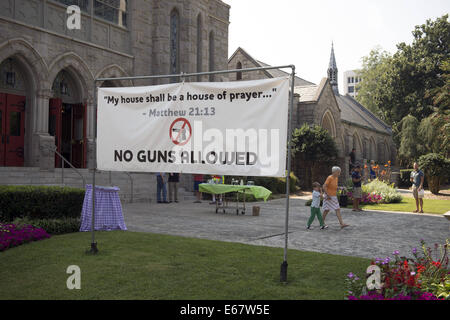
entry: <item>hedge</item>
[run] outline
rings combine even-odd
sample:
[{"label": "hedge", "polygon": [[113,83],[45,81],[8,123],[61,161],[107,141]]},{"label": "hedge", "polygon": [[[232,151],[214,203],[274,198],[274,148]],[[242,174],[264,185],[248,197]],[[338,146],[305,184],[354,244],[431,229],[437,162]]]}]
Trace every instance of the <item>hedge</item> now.
[{"label": "hedge", "polygon": [[10,222],[17,218],[26,217],[32,219],[50,219],[70,217],[75,218],[80,217],[85,193],[84,189],[52,186],[0,186],[0,221],[6,222]]},{"label": "hedge", "polygon": [[[400,176],[399,183],[398,187],[403,188],[409,188],[413,185],[412,184],[410,181],[410,176],[412,171],[415,171],[412,169],[401,169],[400,172]],[[426,174],[425,175],[424,184],[424,188],[428,188],[428,181]]]},{"label": "hedge", "polygon": [[[241,179],[246,183],[249,181],[254,181],[254,184],[258,186],[262,186],[266,188],[272,192],[272,194],[286,194],[286,178],[266,177],[255,177],[247,176],[249,177],[239,176],[225,176],[225,183],[230,185],[232,179],[236,179],[240,181]],[[293,193],[299,190],[299,180],[292,171],[290,177],[290,193]]]},{"label": "hedge", "polygon": [[37,228],[42,228],[48,233],[52,235],[57,235],[71,233],[79,231],[81,222],[79,217],[75,218],[70,217],[54,219],[31,219],[26,217],[24,218],[17,218],[12,222],[16,225],[31,225]]}]

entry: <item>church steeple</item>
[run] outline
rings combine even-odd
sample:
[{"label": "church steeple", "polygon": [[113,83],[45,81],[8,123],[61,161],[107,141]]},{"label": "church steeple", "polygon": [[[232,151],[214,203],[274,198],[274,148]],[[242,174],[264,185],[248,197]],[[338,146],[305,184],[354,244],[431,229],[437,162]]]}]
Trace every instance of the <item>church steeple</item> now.
[{"label": "church steeple", "polygon": [[330,81],[330,83],[335,94],[339,95],[338,84],[338,70],[335,57],[334,50],[334,45],[332,42],[332,45],[330,59],[328,70],[328,77]]}]

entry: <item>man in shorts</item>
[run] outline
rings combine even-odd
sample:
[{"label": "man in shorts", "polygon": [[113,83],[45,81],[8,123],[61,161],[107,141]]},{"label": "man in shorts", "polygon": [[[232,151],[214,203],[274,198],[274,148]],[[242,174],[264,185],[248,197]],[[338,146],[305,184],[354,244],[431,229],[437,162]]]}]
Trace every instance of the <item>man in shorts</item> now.
[{"label": "man in shorts", "polygon": [[[412,212],[416,213],[418,212],[423,213],[423,191],[421,192],[423,189],[424,178],[424,174],[422,170],[420,170],[418,164],[414,162],[414,170],[411,174],[410,180],[413,184],[412,187],[413,195],[416,201],[416,210]],[[420,205],[420,212],[419,209],[419,203]]]}]

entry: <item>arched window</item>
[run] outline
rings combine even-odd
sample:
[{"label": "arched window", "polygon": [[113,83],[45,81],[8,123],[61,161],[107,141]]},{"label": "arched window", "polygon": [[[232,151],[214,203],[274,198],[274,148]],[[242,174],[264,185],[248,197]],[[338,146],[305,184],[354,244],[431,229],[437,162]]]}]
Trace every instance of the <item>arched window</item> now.
[{"label": "arched window", "polygon": [[336,128],[333,116],[329,110],[327,110],[324,114],[322,118],[321,126],[329,132],[330,136],[334,139],[336,138]]},{"label": "arched window", "polygon": [[362,144],[359,136],[357,132],[355,131],[353,135],[353,144],[352,149],[353,147],[356,151],[356,158],[358,162],[360,158],[361,160],[362,154]]},{"label": "arched window", "polygon": [[[179,13],[177,9],[173,9],[170,15],[170,74],[177,74],[180,72],[179,59],[179,48],[180,24]],[[171,80],[172,82],[176,82],[176,78]]]},{"label": "arched window", "polygon": [[[203,48],[202,37],[202,31],[203,27],[202,18],[201,14],[199,12],[197,19],[197,68],[196,72],[202,72],[202,52]],[[201,76],[197,76],[197,80],[199,81],[201,80]]]},{"label": "arched window", "polygon": [[372,160],[377,161],[378,159],[377,154],[376,145],[375,141],[373,137],[370,138],[369,156],[370,160]]},{"label": "arched window", "polygon": [[[236,75],[236,80],[242,80],[242,72],[237,72]],[[236,69],[242,69],[242,63],[239,61],[237,64]]]},{"label": "arched window", "polygon": [[[209,71],[214,71],[215,67],[215,46],[214,33],[212,30],[209,35]],[[212,82],[216,79],[215,78],[214,74],[210,74],[209,77],[209,81]]]}]

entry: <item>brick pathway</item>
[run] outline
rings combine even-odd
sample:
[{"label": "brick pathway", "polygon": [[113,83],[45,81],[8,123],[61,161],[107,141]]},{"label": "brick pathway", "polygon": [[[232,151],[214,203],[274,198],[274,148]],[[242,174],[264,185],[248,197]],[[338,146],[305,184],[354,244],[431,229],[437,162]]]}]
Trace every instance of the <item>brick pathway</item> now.
[{"label": "brick pathway", "polygon": [[[435,243],[443,243],[450,235],[450,222],[440,215],[436,215],[377,212],[371,211],[353,212],[349,209],[342,209],[342,215],[345,223],[351,226],[341,230],[334,212],[327,216],[328,230],[319,230],[317,219],[313,224],[314,230],[306,230],[305,225],[309,215],[309,207],[304,206],[305,199],[290,199],[289,248],[294,249],[369,258],[390,256],[394,250],[399,250],[402,255],[410,256],[410,249],[418,246],[421,237],[431,245]],[[279,199],[264,203],[247,204],[247,214],[237,216],[234,209],[226,213],[215,213],[214,206],[205,201],[199,205],[190,201],[169,204],[143,203],[123,204],[125,222],[130,231],[148,232],[183,236],[267,246],[284,247],[285,199]],[[260,216],[251,216],[251,205],[259,205],[261,209]]]}]

